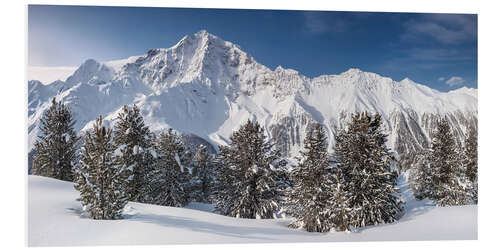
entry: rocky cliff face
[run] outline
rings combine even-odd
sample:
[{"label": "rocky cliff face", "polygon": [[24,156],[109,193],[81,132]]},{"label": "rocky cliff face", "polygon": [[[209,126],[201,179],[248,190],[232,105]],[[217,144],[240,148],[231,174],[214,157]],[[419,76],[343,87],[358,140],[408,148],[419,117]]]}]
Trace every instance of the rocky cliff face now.
[{"label": "rocky cliff face", "polygon": [[38,132],[37,126],[42,113],[48,107],[50,98],[55,97],[70,106],[75,114],[76,129],[82,131],[89,128],[97,116],[102,114],[109,123],[113,123],[122,105],[135,104],[139,106],[147,124],[155,131],[171,128],[197,139],[189,141],[207,142],[215,146],[228,143],[231,133],[248,119],[257,121],[265,127],[267,133],[286,156],[295,156],[301,148],[306,131],[316,122],[321,122],[328,133],[330,149],[334,146],[334,135],[346,126],[352,112],[361,111],[378,112],[383,116],[386,132],[389,136],[388,145],[402,156],[428,146],[437,118],[443,116],[451,121],[457,139],[463,141],[468,125],[477,126],[477,90],[464,88],[444,93],[406,79],[398,82],[386,77],[356,69],[349,70],[339,75],[326,75],[313,78],[306,77],[294,70],[278,67],[274,71],[262,65],[239,47],[203,31],[184,38],[171,48],[150,50],[144,55],[123,60],[121,66],[115,61],[112,66],[89,59],[64,82],[58,81],[46,86],[35,81],[29,82],[29,144],[30,150]]}]

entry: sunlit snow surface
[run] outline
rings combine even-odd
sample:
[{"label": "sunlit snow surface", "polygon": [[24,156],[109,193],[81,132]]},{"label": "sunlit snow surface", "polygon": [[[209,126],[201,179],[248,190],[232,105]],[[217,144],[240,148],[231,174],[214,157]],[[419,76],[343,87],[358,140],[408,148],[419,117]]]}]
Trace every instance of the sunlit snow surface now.
[{"label": "sunlit snow surface", "polygon": [[[477,239],[477,206],[443,207],[428,206],[425,201],[421,202],[409,201],[407,214],[397,223],[366,227],[352,233],[337,232],[325,233],[311,233],[298,229],[287,228],[290,218],[262,220],[231,218],[211,212],[213,208],[210,204],[192,203],[184,208],[165,207],[130,202],[126,208],[124,219],[111,221],[93,220],[81,215],[81,204],[77,201],[78,195],[71,183],[48,178],[29,175],[28,180],[28,246],[69,246],[92,245],[143,245],[205,243],[249,243],[363,241],[434,240],[470,240]],[[408,191],[402,186],[403,194],[408,195]]]}]

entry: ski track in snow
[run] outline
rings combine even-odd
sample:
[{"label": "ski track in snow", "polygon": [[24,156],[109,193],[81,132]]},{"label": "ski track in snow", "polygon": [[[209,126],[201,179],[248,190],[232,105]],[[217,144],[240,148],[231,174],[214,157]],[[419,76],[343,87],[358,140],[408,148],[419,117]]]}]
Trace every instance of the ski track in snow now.
[{"label": "ski track in snow", "polygon": [[420,202],[412,201],[406,214],[396,223],[365,227],[351,233],[340,232],[322,233],[310,233],[303,230],[287,228],[291,218],[258,220],[252,219],[240,219],[219,215],[212,212],[213,206],[201,203],[192,203],[184,208],[167,207],[130,202],[125,209],[125,218],[121,220],[94,220],[81,216],[81,204],[77,200],[78,194],[71,183],[44,177],[29,175],[28,180],[28,246],[71,246],[94,245],[141,245],[166,244],[245,243],[302,242],[367,241],[449,240],[470,240],[477,239],[477,206],[437,207],[426,205],[426,201]]}]

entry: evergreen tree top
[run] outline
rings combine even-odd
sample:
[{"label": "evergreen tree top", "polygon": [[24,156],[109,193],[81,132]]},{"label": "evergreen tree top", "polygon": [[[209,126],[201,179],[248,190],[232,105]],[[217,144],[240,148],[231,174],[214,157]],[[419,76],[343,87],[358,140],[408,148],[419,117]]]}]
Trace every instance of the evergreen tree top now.
[{"label": "evergreen tree top", "polygon": [[[268,164],[266,162],[275,160],[275,158],[280,156],[279,152],[273,150],[274,145],[271,141],[267,140],[267,137],[264,132],[264,128],[257,122],[252,122],[250,119],[230,136],[231,143],[229,147],[223,146],[221,148],[221,153],[228,154],[239,155],[239,157],[232,157],[230,158],[245,162],[249,164],[258,162],[262,164]],[[268,158],[273,155],[272,159]]]},{"label": "evergreen tree top", "polygon": [[149,146],[151,138],[151,133],[148,126],[145,125],[143,118],[138,107],[134,104],[131,108],[126,105],[122,106],[122,111],[118,115],[118,120],[116,124],[116,134],[115,143],[120,144],[137,145],[145,148]]},{"label": "evergreen tree top", "polygon": [[103,117],[100,115],[101,116],[97,117],[95,122],[93,125],[93,130],[91,131],[86,131],[85,143],[88,145],[107,145],[110,147],[112,146],[111,141],[112,136],[112,132],[111,128],[107,128],[103,123]]}]

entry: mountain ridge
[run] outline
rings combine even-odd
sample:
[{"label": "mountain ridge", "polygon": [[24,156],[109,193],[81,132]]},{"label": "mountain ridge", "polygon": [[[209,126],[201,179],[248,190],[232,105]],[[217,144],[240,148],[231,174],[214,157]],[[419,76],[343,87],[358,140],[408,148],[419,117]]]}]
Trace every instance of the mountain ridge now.
[{"label": "mountain ridge", "polygon": [[215,145],[227,144],[230,134],[246,119],[259,121],[265,128],[266,132],[277,144],[278,148],[290,156],[297,154],[307,130],[315,122],[322,123],[328,133],[330,149],[334,143],[333,137],[349,121],[349,113],[366,110],[382,114],[389,137],[389,145],[399,153],[404,154],[428,146],[433,125],[439,116],[448,117],[459,140],[463,140],[468,125],[477,126],[477,89],[464,88],[447,92],[440,92],[406,78],[398,82],[384,76],[354,68],[337,75],[326,75],[310,78],[295,70],[279,66],[272,70],[258,62],[238,46],[203,31],[183,37],[179,42],[170,48],[152,49],[143,55],[115,61],[114,67],[92,60],[86,60],[66,82],[46,85],[29,81],[29,144],[30,150],[38,132],[36,127],[43,111],[47,108],[49,99],[55,97],[70,106],[75,113],[77,122],[75,127],[79,132],[89,128],[96,116],[101,113],[111,124],[123,104],[138,104],[147,124],[155,131],[171,127],[182,133],[194,135]]}]

